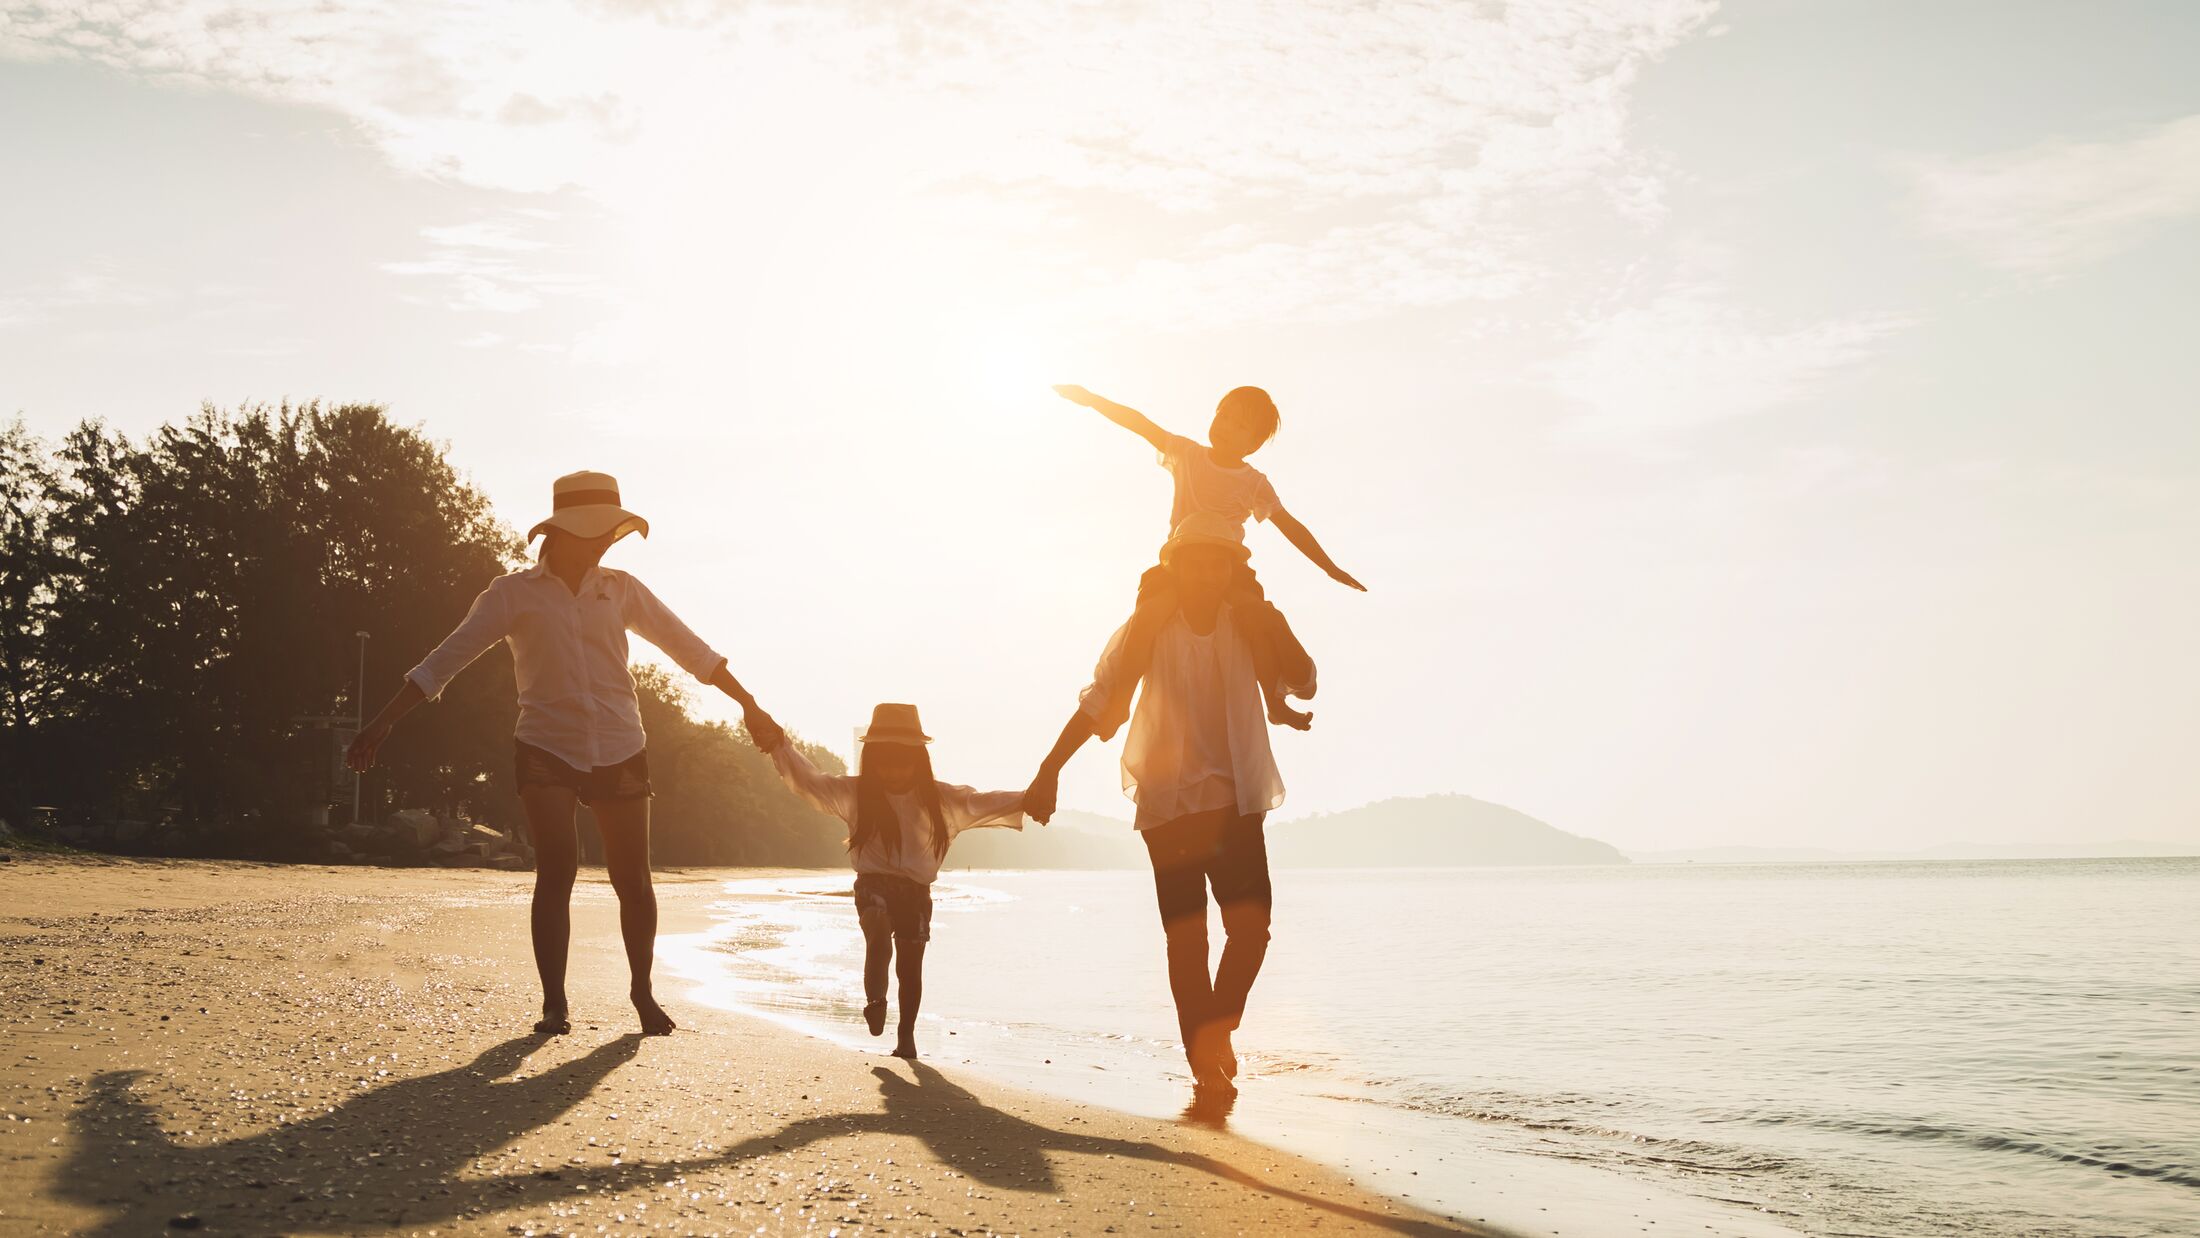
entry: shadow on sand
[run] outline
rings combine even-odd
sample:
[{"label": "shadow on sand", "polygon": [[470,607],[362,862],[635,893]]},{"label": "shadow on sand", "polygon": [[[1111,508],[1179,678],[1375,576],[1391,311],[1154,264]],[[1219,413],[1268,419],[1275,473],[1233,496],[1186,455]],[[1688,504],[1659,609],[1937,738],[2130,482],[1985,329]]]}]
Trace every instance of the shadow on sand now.
[{"label": "shadow on sand", "polygon": [[481,1214],[645,1187],[848,1135],[883,1134],[918,1139],[939,1160],[976,1183],[1000,1190],[1060,1194],[1050,1153],[1109,1155],[1177,1165],[1361,1223],[1411,1235],[1469,1234],[1481,1231],[1396,1217],[1295,1192],[1210,1157],[1155,1145],[1061,1131],[1000,1112],[925,1064],[875,1066],[884,1109],[802,1118],[712,1154],[683,1160],[583,1166],[496,1176],[460,1176],[474,1161],[561,1117],[639,1052],[643,1037],[631,1034],[540,1074],[506,1079],[543,1040],[531,1035],[497,1044],[463,1066],[374,1088],[327,1112],[242,1138],[211,1144],[180,1144],[133,1089],[142,1071],[96,1075],[72,1122],[70,1157],[58,1178],[58,1194],[107,1214],[92,1235],[160,1233],[171,1216],[192,1212],[208,1231],[274,1232],[443,1223]]}]

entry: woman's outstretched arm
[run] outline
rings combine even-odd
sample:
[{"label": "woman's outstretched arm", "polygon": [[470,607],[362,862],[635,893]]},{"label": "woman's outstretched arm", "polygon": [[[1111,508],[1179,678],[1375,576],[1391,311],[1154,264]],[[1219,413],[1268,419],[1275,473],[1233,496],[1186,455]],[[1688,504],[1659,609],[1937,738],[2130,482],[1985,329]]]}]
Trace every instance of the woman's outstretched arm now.
[{"label": "woman's outstretched arm", "polygon": [[765,743],[766,734],[778,731],[775,722],[759,708],[751,694],[731,672],[729,662],[704,641],[638,579],[628,575],[624,619],[629,629],[644,637],[704,683],[717,689],[743,707],[744,721],[759,749],[768,752],[779,742]]},{"label": "woman's outstretched arm", "polygon": [[361,773],[373,766],[378,750],[398,721],[422,702],[438,699],[450,680],[508,634],[509,618],[504,597],[495,583],[476,597],[463,621],[409,673],[403,686],[351,742],[346,753],[347,766]]},{"label": "woman's outstretched arm", "polygon": [[377,714],[352,740],[346,751],[346,764],[356,772],[364,772],[373,767],[380,746],[387,738],[396,722],[428,698],[416,682],[409,678]]}]

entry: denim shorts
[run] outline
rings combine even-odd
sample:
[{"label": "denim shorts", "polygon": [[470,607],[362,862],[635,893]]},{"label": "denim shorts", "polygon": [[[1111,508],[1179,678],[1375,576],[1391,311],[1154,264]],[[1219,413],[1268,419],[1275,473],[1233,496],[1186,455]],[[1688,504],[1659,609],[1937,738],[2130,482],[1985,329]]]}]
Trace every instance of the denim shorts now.
[{"label": "denim shorts", "polygon": [[859,873],[855,878],[854,895],[859,921],[867,938],[889,933],[897,939],[921,942],[929,941],[932,912],[932,899],[929,885],[905,877],[887,874]]},{"label": "denim shorts", "polygon": [[612,802],[651,797],[652,793],[645,750],[615,764],[582,771],[543,749],[516,740],[515,764],[517,789],[521,791],[538,786],[560,787],[572,790],[582,803]]}]

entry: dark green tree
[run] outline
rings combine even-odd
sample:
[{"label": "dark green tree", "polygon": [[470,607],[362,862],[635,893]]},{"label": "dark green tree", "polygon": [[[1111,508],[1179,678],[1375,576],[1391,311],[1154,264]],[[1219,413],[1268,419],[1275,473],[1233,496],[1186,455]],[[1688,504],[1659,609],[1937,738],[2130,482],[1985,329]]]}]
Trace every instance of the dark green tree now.
[{"label": "dark green tree", "polygon": [[[278,855],[299,845],[315,807],[348,797],[331,724],[380,699],[462,617],[479,589],[520,562],[525,548],[433,441],[372,405],[203,408],[135,443],[95,422],[78,426],[52,455],[18,423],[0,433],[0,702],[10,777],[0,791],[16,802],[58,803],[79,816],[206,824],[228,854]],[[684,689],[645,667],[638,676],[651,743],[659,858],[668,863],[840,864],[840,826],[789,795],[747,740],[728,727],[691,718]],[[389,743],[368,783],[368,811],[421,806],[509,825],[518,817],[509,784],[516,696],[509,653],[501,645],[453,680],[438,703],[418,711]],[[363,694],[358,661],[360,631],[369,633]]]},{"label": "dark green tree", "polygon": [[[698,721],[689,714],[689,689],[656,667],[638,667],[636,675],[656,797],[652,807],[653,854],[668,864],[834,866],[845,863],[843,823],[809,807],[786,790],[766,757],[724,723]],[[803,745],[820,768],[839,773],[842,763],[831,753]]]},{"label": "dark green tree", "polygon": [[30,433],[20,417],[0,428],[0,816],[21,824],[29,801],[25,772],[32,766],[32,724],[44,716],[48,661],[44,650],[53,598],[52,582],[62,562],[51,515],[56,480],[46,445]]},{"label": "dark green tree", "polygon": [[[64,445],[51,507],[65,565],[54,577],[49,647],[66,670],[56,693],[57,730],[70,733],[77,796],[99,812],[192,820],[298,821],[312,803],[328,800],[335,778],[330,733],[313,722],[353,712],[358,631],[369,631],[398,648],[425,647],[482,583],[506,567],[519,547],[479,494],[455,475],[435,445],[370,406],[209,409],[136,445],[96,424],[81,426]],[[486,749],[414,748],[395,751],[386,786],[409,801],[451,805],[488,770]],[[494,659],[424,731],[510,721],[511,693],[496,694]]]}]

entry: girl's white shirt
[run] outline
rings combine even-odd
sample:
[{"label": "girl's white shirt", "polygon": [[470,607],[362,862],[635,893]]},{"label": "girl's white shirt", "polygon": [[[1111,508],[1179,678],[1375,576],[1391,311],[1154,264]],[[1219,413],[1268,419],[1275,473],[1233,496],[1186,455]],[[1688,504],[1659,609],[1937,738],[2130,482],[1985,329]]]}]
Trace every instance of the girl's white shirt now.
[{"label": "girl's white shirt", "polygon": [[[886,796],[898,826],[894,835],[875,837],[850,855],[855,872],[900,876],[928,885],[936,881],[944,855],[934,852],[931,821],[914,789],[907,794]],[[824,774],[788,741],[769,755],[788,787],[815,808],[838,817],[852,829],[857,811],[857,777]],[[1023,829],[1023,791],[978,791],[968,786],[938,782],[943,821],[951,839],[972,828],[991,827]]]},{"label": "girl's white shirt", "polygon": [[581,770],[616,764],[640,752],[646,744],[634,682],[628,667],[628,631],[641,635],[697,679],[707,682],[725,661],[631,574],[599,567],[589,570],[576,592],[540,564],[495,579],[475,600],[463,622],[407,675],[432,702],[458,673],[502,639],[511,644],[519,701],[516,737]]},{"label": "girl's white shirt", "polygon": [[1248,517],[1265,522],[1283,510],[1273,485],[1263,472],[1246,463],[1227,468],[1214,462],[1207,446],[1187,438],[1168,434],[1158,452],[1159,462],[1171,474],[1174,484],[1170,524],[1171,534],[1195,512],[1208,512],[1228,520],[1239,543],[1244,541],[1244,524]]}]

